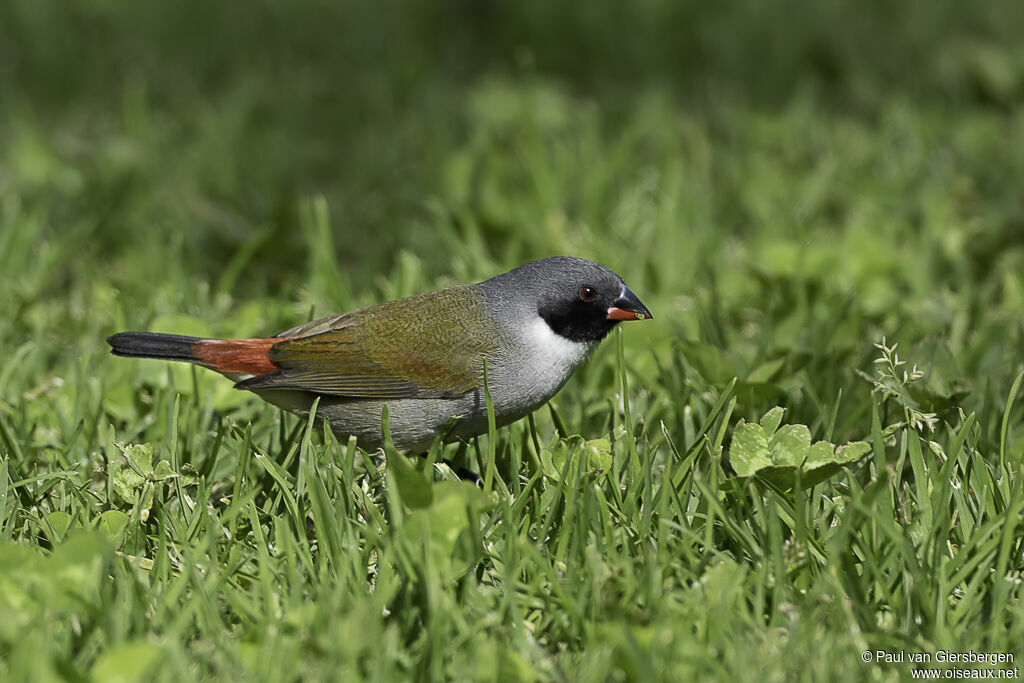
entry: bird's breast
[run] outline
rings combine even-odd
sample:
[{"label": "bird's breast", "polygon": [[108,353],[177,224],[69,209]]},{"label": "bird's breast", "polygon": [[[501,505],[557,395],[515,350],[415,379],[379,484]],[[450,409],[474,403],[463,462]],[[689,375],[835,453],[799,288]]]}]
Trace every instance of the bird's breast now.
[{"label": "bird's breast", "polygon": [[540,316],[535,316],[521,328],[514,344],[497,357],[489,360],[488,385],[498,415],[505,418],[517,419],[543,405],[564,385],[575,369],[585,361],[595,346],[595,343],[572,341],[555,333]]}]

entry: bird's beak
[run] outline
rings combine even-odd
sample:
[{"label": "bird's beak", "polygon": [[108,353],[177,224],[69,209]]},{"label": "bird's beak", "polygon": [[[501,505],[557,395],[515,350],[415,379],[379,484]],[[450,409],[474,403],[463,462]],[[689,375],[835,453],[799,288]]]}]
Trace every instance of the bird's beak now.
[{"label": "bird's beak", "polygon": [[607,319],[620,321],[635,320],[641,320],[653,318],[652,314],[633,292],[624,286],[619,297],[607,311]]}]

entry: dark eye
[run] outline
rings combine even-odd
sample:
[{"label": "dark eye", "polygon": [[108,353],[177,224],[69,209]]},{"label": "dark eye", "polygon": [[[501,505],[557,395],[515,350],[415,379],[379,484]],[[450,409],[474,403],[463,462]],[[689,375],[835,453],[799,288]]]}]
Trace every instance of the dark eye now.
[{"label": "dark eye", "polygon": [[588,302],[592,301],[596,298],[597,294],[596,289],[590,286],[585,285],[580,288],[579,292],[579,296],[582,301]]}]

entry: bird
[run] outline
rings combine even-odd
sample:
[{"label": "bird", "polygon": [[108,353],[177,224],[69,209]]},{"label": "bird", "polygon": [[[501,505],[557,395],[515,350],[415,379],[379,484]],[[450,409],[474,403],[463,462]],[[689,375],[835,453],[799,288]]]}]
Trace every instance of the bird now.
[{"label": "bird", "polygon": [[616,273],[602,265],[576,257],[559,256],[533,261],[481,282],[429,292],[323,318],[291,328],[271,338],[217,339],[138,331],[118,332],[107,339],[114,356],[190,362],[218,372],[235,381],[235,388],[249,391],[284,410],[308,417],[316,399],[316,419],[325,421],[343,444],[352,436],[360,448],[371,451],[384,447],[381,414],[387,404],[390,436],[395,448],[408,454],[423,454],[439,436],[443,442],[464,441],[489,431],[484,381],[491,398],[496,426],[502,427],[528,415],[551,399],[615,326],[623,321],[651,319],[652,314]]}]

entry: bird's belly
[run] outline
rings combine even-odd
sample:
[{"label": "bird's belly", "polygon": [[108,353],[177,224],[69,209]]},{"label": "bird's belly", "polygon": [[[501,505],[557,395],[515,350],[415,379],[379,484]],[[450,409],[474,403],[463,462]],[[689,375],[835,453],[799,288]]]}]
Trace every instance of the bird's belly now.
[{"label": "bird's belly", "polygon": [[[483,399],[471,393],[461,397],[377,400],[340,398],[321,396],[317,412],[319,417],[327,421],[335,435],[344,443],[353,435],[362,449],[373,450],[382,447],[381,415],[384,405],[388,406],[391,439],[399,451],[411,453],[425,452],[440,433],[447,441],[474,436],[487,431],[486,407]],[[293,413],[308,415],[314,398],[310,393],[279,390],[266,390],[257,392],[263,399]]]}]

